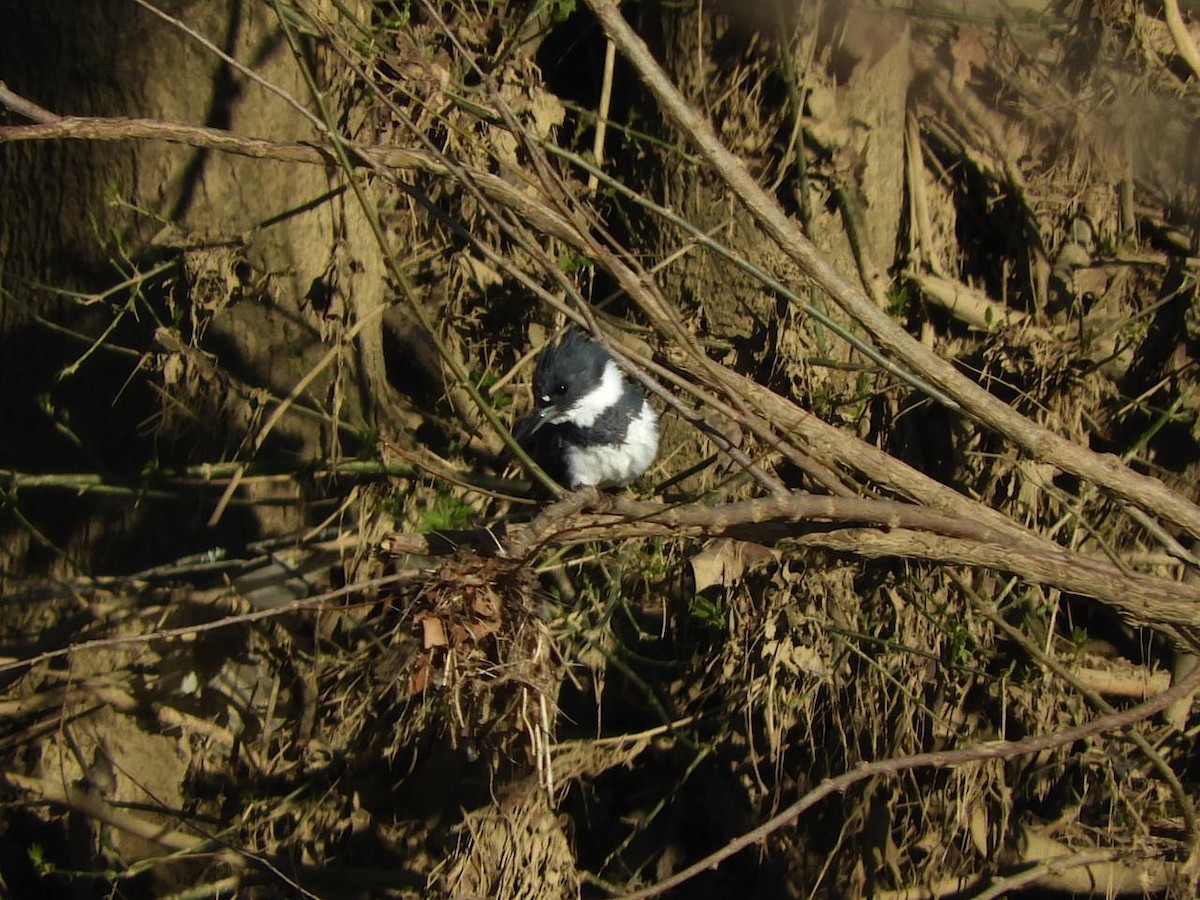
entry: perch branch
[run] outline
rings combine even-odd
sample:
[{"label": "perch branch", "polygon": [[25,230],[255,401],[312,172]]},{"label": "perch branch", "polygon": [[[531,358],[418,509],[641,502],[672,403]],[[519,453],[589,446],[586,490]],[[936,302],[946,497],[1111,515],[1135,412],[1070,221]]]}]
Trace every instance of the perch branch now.
[{"label": "perch branch", "polygon": [[[1137,573],[1126,573],[1110,563],[1074,553],[1048,543],[1015,540],[1011,534],[973,516],[949,514],[894,501],[792,494],[711,506],[696,504],[672,508],[655,502],[599,497],[594,512],[581,512],[570,502],[552,506],[533,524],[510,526],[502,542],[506,554],[517,559],[542,542],[557,546],[652,537],[701,537],[730,536],[767,543],[786,539],[793,547],[826,549],[867,558],[896,557],[991,568],[1012,573],[1031,583],[1047,584],[1104,602],[1133,622],[1172,631],[1175,626],[1200,626],[1200,587]],[[492,530],[446,534],[394,534],[383,543],[386,553],[435,555],[466,547],[487,555],[496,552],[496,534]]]}]

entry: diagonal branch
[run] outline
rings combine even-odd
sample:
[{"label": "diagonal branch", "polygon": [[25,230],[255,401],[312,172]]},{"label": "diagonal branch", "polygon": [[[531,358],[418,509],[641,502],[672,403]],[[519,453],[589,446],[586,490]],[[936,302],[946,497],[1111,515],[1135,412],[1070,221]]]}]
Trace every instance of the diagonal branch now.
[{"label": "diagonal branch", "polygon": [[1054,734],[1039,735],[1018,741],[1001,740],[979,743],[956,750],[925,753],[868,763],[834,778],[828,779],[766,822],[680,872],[645,889],[624,895],[623,900],[635,900],[657,896],[718,865],[747,847],[757,843],[789,824],[829,795],[844,792],[859,781],[921,768],[952,768],[986,760],[1005,760],[1055,749],[1097,734],[1123,730],[1165,709],[1177,699],[1200,687],[1200,666],[1190,674],[1166,691],[1136,706]]},{"label": "diagonal branch", "polygon": [[1160,515],[1200,538],[1200,508],[1153,478],[1132,471],[1113,456],[1095,453],[1033,422],[956,371],[953,366],[908,334],[871,301],[864,291],[840,274],[805,236],[800,227],[755,180],[742,161],[722,144],[708,121],[675,87],[651,54],[648,47],[623,18],[616,0],[587,0],[591,9],[601,22],[607,35],[619,48],[666,112],[682,131],[693,140],[714,170],[721,176],[772,239],[811,277],[845,313],[858,322],[889,352],[955,400],[967,414],[1011,440],[1032,457],[1088,480],[1149,512]]}]

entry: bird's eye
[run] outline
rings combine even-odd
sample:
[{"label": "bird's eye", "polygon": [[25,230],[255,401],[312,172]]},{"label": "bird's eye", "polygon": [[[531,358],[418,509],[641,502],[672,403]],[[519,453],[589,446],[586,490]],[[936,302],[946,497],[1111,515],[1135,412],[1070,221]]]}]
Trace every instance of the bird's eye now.
[{"label": "bird's eye", "polygon": [[567,390],[567,386],[565,382],[560,382],[556,384],[554,389],[554,393],[561,396],[565,394]]}]

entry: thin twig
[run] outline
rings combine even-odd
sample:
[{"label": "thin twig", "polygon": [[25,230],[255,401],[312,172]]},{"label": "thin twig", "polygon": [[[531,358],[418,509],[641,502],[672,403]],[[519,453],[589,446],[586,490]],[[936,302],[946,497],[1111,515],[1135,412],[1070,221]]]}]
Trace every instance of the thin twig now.
[{"label": "thin twig", "polygon": [[21,669],[77,654],[100,649],[148,644],[159,641],[186,638],[204,632],[214,631],[241,624],[245,624],[305,610],[320,611],[325,609],[330,601],[423,577],[420,573],[402,572],[351,584],[313,597],[296,600],[280,606],[231,616],[208,622],[168,629],[157,630],[141,634],[122,635],[85,641],[77,641],[66,646],[41,652],[28,657],[0,661],[0,673]]},{"label": "thin twig", "polygon": [[12,92],[4,82],[0,80],[0,105],[5,107],[37,123],[52,123],[58,121],[61,117],[31,101]]},{"label": "thin twig", "polygon": [[[602,167],[604,162],[604,150],[612,93],[615,63],[615,46],[611,40],[606,42],[602,85],[596,120],[593,153],[597,167]],[[590,195],[598,189],[599,177],[594,173],[588,178],[587,189]]]}]

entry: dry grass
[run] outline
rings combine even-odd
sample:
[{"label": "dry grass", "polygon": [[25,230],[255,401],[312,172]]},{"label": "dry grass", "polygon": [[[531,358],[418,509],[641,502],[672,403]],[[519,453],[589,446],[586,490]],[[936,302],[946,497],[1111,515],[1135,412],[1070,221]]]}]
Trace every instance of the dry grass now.
[{"label": "dry grass", "polygon": [[[7,472],[14,525],[6,531],[3,771],[11,801],[0,874],[10,889],[172,896],[649,896],[673,887],[683,895],[987,897],[1022,888],[1193,896],[1199,836],[1190,728],[1196,627],[1195,238],[1197,173],[1188,142],[1196,97],[1185,24],[1126,6],[960,17],[862,8],[756,8],[760,18],[673,11],[634,24],[656,44],[645,56],[610,6],[537,8],[529,18],[471,7],[381,4],[356,12],[282,1],[267,31],[296,50],[280,122],[226,131],[173,122],[61,118],[4,93],[5,105],[40,124],[0,126],[0,140],[180,143],[252,166],[269,161],[321,199],[288,215],[283,237],[264,222],[205,241],[177,222],[113,256],[120,277],[63,302],[39,328],[80,333],[64,382],[111,355],[136,361],[129,383],[94,377],[98,395],[137,391],[142,416],[125,478],[75,470]],[[528,405],[530,358],[568,321],[600,333],[665,409],[663,452],[634,499],[588,494],[537,504],[507,431]],[[45,498],[57,489],[83,497],[65,539]],[[606,33],[620,64],[605,71]],[[231,552],[193,553],[215,539]]]}]

